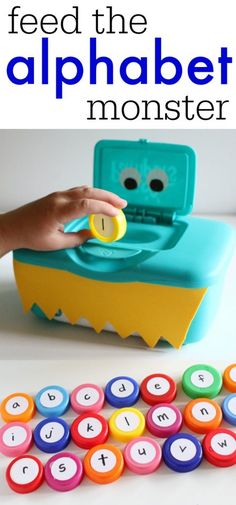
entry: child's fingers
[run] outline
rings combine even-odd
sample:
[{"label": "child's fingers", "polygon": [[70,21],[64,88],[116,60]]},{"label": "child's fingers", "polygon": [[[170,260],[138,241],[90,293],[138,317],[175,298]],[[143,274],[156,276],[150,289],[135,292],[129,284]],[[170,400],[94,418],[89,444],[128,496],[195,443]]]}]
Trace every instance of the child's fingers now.
[{"label": "child's fingers", "polygon": [[115,207],[109,203],[102,201],[90,199],[82,199],[80,200],[71,202],[63,205],[60,210],[60,214],[59,218],[62,223],[65,223],[73,219],[79,218],[91,214],[104,214],[108,216],[112,217],[116,216],[120,211]]},{"label": "child's fingers", "polygon": [[62,233],[61,244],[61,248],[72,248],[78,246],[79,246],[89,239],[93,238],[91,231],[87,229],[80,230],[82,231],[71,233]]},{"label": "child's fingers", "polygon": [[121,198],[117,195],[111,192],[97,188],[94,188],[86,186],[81,186],[83,187],[73,188],[71,189],[66,192],[69,197],[75,199],[83,198],[87,199],[98,200],[103,201],[109,203],[115,207],[120,208],[124,208],[127,204],[126,200],[125,200]]}]

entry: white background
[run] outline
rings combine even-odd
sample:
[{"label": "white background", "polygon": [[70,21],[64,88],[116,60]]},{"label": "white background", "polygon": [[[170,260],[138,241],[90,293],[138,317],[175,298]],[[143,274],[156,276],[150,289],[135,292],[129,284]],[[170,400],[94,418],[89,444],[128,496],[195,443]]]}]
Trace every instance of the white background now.
[{"label": "white background", "polygon": [[93,151],[95,143],[101,139],[132,139],[147,138],[153,141],[180,143],[190,145],[197,151],[197,178],[196,199],[194,211],[200,213],[236,213],[236,151],[235,146],[236,134],[235,130],[203,130],[179,130],[157,131],[134,130],[130,129],[117,131],[102,130],[24,131],[0,131],[0,170],[1,174],[0,195],[0,209],[4,211],[10,209],[56,190],[62,190],[85,183],[92,184],[93,158]]},{"label": "white background", "polygon": [[[181,391],[180,383],[182,374],[187,367],[195,363],[211,363],[221,371],[235,359],[236,339],[235,307],[236,287],[236,256],[232,261],[226,276],[222,304],[213,325],[205,338],[197,343],[185,346],[179,351],[163,343],[153,350],[146,347],[141,339],[133,337],[123,340],[116,334],[103,331],[99,336],[91,329],[40,320],[30,314],[24,315],[13,277],[11,254],[1,259],[0,278],[0,343],[1,355],[0,370],[1,400],[7,395],[18,390],[34,395],[45,385],[59,384],[71,390],[81,383],[93,382],[103,387],[108,380],[117,375],[130,375],[140,382],[146,375],[157,372],[167,373],[178,381],[178,395],[176,403],[182,410],[188,400]],[[0,464],[0,501],[7,505],[24,505],[33,504],[67,505],[82,503],[104,505],[118,505],[123,501],[133,505],[142,505],[144,500],[151,502],[158,497],[159,502],[168,505],[209,505],[213,499],[215,505],[221,505],[227,492],[227,505],[235,505],[235,467],[223,469],[213,467],[205,461],[199,469],[188,474],[178,474],[168,470],[164,464],[154,474],[147,476],[134,475],[126,469],[121,479],[112,485],[101,486],[90,483],[86,478],[79,488],[66,494],[61,494],[51,490],[45,484],[33,495],[18,496],[8,489],[5,479],[5,471],[10,459],[2,456]],[[2,132],[1,155],[7,162],[1,178],[5,181],[5,190],[1,185],[1,197],[5,207],[10,207],[53,189],[56,180],[59,188],[81,182],[82,173],[87,180],[91,180],[92,149],[96,139],[106,136],[103,132],[47,132]],[[202,149],[198,149],[199,165],[198,209],[216,211],[230,210],[234,213],[234,196],[235,190],[233,140],[234,132],[180,132],[165,132],[152,132],[152,139],[185,142],[196,147],[202,145]],[[50,455],[41,453],[34,447],[30,452],[37,455],[45,464]],[[236,217],[223,215],[221,219],[236,227]],[[68,449],[81,456],[85,453],[71,443]],[[66,419],[70,424],[75,417],[71,410],[66,414]],[[82,161],[77,152],[82,152],[83,167],[90,163],[88,171],[80,169]],[[144,136],[142,132],[129,132],[133,138]],[[107,419],[114,409],[106,408],[103,413]],[[145,414],[148,408],[141,402],[137,405]],[[217,400],[220,404],[227,392],[223,391]],[[30,424],[33,428],[41,417],[37,416]],[[226,183],[216,182],[222,175]],[[118,138],[116,131],[109,135]],[[213,218],[221,218],[214,214]]]},{"label": "white background", "polygon": [[[236,83],[235,60],[235,27],[234,4],[233,0],[211,1],[199,0],[190,4],[188,0],[145,1],[139,0],[131,2],[124,0],[93,0],[89,2],[60,0],[41,0],[37,2],[22,0],[16,3],[21,6],[20,14],[33,13],[39,18],[50,12],[61,18],[64,14],[72,12],[71,7],[79,4],[82,30],[82,35],[64,35],[59,31],[49,37],[50,50],[49,63],[50,68],[49,85],[44,87],[41,83],[41,40],[43,33],[39,30],[33,35],[20,34],[16,35],[9,35],[8,13],[14,3],[7,0],[0,0],[0,31],[1,41],[0,64],[0,127],[5,128],[46,128],[79,128],[103,127],[110,128],[138,127],[155,128],[209,128],[236,127],[236,108],[235,87]],[[127,100],[147,100],[156,99],[164,102],[170,99],[181,100],[187,95],[198,102],[204,99],[215,101],[229,99],[230,103],[226,121],[188,121],[184,119],[170,122],[162,121],[121,121],[87,121],[87,99],[116,99],[119,106]],[[97,7],[104,13],[107,3],[113,6],[115,12],[124,13],[127,19],[138,12],[144,14],[148,22],[148,30],[142,35],[129,34],[119,35],[98,35],[98,55],[112,58],[115,65],[115,82],[113,86],[105,85],[105,68],[99,67],[98,85],[94,86],[89,85],[89,38],[96,36],[91,16]],[[173,86],[154,85],[154,37],[163,37],[163,56],[177,56],[183,67],[183,79]],[[55,100],[55,57],[75,56],[80,59],[84,67],[84,77],[78,85],[65,87],[64,100]],[[119,65],[127,56],[148,57],[148,85],[130,86],[122,82],[119,76]],[[8,81],[6,74],[7,64],[14,56],[35,57],[35,85],[17,86]],[[212,61],[214,68],[213,80],[207,86],[191,84],[187,75],[187,68],[190,60],[198,56],[205,56]],[[229,65],[229,85],[220,85],[220,68],[218,62],[221,47],[228,47],[233,63]],[[72,69],[68,68],[67,77],[72,77]],[[19,70],[18,77],[23,76],[23,70]]]},{"label": "white background", "polygon": [[[106,132],[53,131],[30,132],[0,131],[0,209],[6,210],[51,191],[92,181],[92,150],[97,139],[105,138],[133,138],[148,137],[153,140],[186,143],[198,150],[198,184],[195,210],[199,212],[220,213],[235,213],[235,135],[233,131],[207,131],[191,132],[192,128],[236,128],[236,100],[235,96],[236,74],[234,64],[230,66],[230,84],[224,87],[219,85],[219,68],[216,63],[221,46],[228,46],[231,57],[236,56],[234,1],[178,0],[153,1],[97,0],[74,2],[66,0],[21,0],[17,2],[0,0],[0,128],[108,128]],[[2,362],[0,368],[1,399],[17,389],[33,394],[43,386],[54,383],[64,385],[70,391],[81,382],[93,381],[102,386],[113,376],[124,373],[140,380],[156,370],[168,373],[179,381],[185,368],[194,362],[212,362],[220,371],[235,358],[235,258],[227,275],[222,306],[206,339],[177,351],[167,346],[161,346],[152,351],[146,348],[141,341],[133,337],[124,341],[114,334],[103,332],[99,337],[90,329],[37,320],[31,315],[23,315],[14,282],[10,255],[1,260],[0,281],[0,344]],[[61,504],[83,503],[103,505],[125,502],[135,505],[156,501],[170,505],[181,503],[185,505],[208,505],[213,501],[217,505],[227,501],[227,505],[235,504],[235,469],[217,469],[204,462],[202,467],[195,472],[184,475],[174,473],[162,466],[158,472],[150,476],[135,476],[127,471],[120,481],[109,486],[94,485],[85,480],[81,487],[68,494],[62,494],[49,490],[46,485],[33,495],[14,495],[7,487],[4,475],[9,458],[1,457],[0,480],[0,501],[5,504]],[[104,86],[104,72],[100,72],[100,84],[93,90],[89,89],[87,69],[83,81],[80,85],[65,89],[64,101],[55,101],[55,56],[77,55],[88,66],[88,38],[96,35],[90,26],[91,12],[111,4],[120,12],[132,14],[139,12],[147,15],[149,28],[146,35],[101,36],[98,41],[99,53],[109,56],[118,62],[129,55],[150,56],[150,83],[148,87],[127,87],[118,80],[113,89]],[[85,122],[86,111],[83,105],[87,99],[112,98],[121,103],[127,100],[158,99],[163,101],[183,98],[186,94],[198,101],[202,99],[231,99],[229,119],[224,122],[179,121],[170,123],[160,122]],[[40,83],[40,50],[41,32],[34,36],[7,36],[7,15],[12,5],[21,4],[23,12],[66,14],[71,6],[79,3],[82,9],[83,37],[54,35],[50,37],[50,85],[43,87]],[[163,55],[179,56],[185,68],[190,59],[198,55],[208,56],[213,60],[216,68],[215,78],[208,87],[189,84],[185,74],[182,82],[174,87],[157,89],[153,82],[153,40],[155,36],[163,37]],[[8,61],[16,55],[35,56],[37,60],[36,82],[34,86],[13,86],[6,79],[5,69]],[[156,128],[154,132],[134,131],[134,128]],[[236,226],[235,218],[223,216],[223,220]],[[128,132],[110,132],[114,128],[129,128]],[[186,131],[162,131],[170,126],[173,130],[185,127]],[[181,393],[178,399],[182,408],[186,400]],[[12,358],[24,359],[29,361],[3,361]],[[48,455],[40,455],[44,462],[48,459]],[[70,410],[67,420],[73,420]],[[36,357],[44,361],[31,361]]]}]

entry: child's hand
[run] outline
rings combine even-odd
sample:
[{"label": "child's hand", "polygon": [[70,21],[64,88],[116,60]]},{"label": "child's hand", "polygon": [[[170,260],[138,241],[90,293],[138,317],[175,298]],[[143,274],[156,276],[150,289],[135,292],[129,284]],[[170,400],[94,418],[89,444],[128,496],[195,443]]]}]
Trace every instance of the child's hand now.
[{"label": "child's hand", "polygon": [[86,229],[76,233],[64,233],[64,224],[71,220],[82,217],[89,214],[94,214],[101,213],[112,217],[118,214],[118,209],[124,208],[128,203],[116,195],[107,191],[83,186],[81,187],[73,188],[67,191],[53,193],[43,198],[28,204],[5,214],[0,215],[0,257],[11,250],[22,248],[27,248],[47,251],[73,247],[78,246],[91,237],[91,231]]}]

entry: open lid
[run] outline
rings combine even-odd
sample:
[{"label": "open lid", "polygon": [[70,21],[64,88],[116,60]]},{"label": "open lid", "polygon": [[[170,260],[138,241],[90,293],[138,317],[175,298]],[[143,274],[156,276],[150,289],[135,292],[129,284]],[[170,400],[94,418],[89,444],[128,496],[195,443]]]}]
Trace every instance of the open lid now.
[{"label": "open lid", "polygon": [[196,160],[195,153],[192,148],[182,145],[149,142],[145,140],[134,141],[104,140],[97,143],[95,147],[94,166],[94,186],[114,192],[128,201],[128,208],[146,209],[149,213],[175,215],[187,215],[192,209],[194,196]]}]

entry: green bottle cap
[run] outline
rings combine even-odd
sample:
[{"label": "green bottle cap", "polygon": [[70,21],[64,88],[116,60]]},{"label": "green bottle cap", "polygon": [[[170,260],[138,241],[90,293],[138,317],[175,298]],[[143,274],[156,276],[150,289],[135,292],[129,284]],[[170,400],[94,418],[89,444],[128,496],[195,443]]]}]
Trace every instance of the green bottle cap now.
[{"label": "green bottle cap", "polygon": [[222,387],[222,377],[220,372],[210,365],[198,364],[188,368],[184,373],[182,379],[182,387],[185,394],[192,398],[197,398],[201,397],[212,398],[216,397],[219,393]]}]

